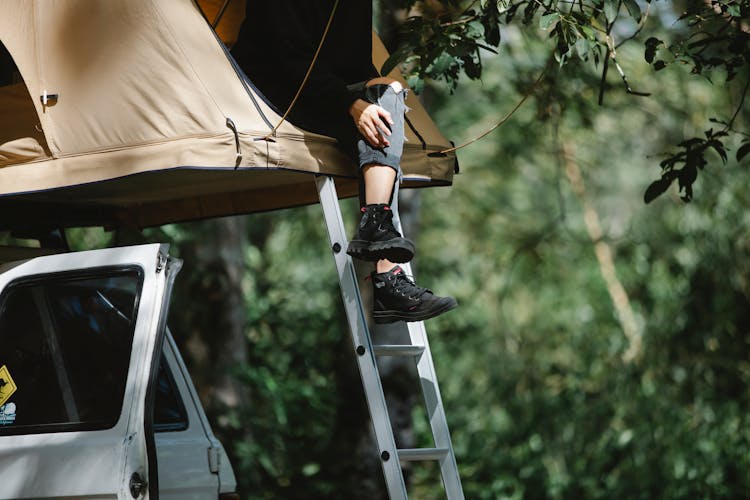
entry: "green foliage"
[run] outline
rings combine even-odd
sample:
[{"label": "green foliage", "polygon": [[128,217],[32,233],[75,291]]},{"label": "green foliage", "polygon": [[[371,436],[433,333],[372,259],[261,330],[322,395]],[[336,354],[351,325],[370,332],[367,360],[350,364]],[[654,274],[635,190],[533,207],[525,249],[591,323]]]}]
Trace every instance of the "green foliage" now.
[{"label": "green foliage", "polygon": [[324,460],[323,455],[335,433],[336,412],[339,397],[332,368],[342,336],[342,308],[337,300],[336,276],[327,261],[322,223],[317,211],[306,209],[258,216],[268,221],[259,225],[274,228],[271,233],[249,245],[246,252],[247,274],[244,285],[248,323],[247,335],[250,358],[247,366],[236,367],[236,375],[249,389],[253,406],[242,410],[232,425],[250,428],[252,440],[236,443],[235,453],[246,474],[241,479],[246,490],[253,493],[253,498],[282,498],[301,488],[322,496],[325,490],[316,489],[316,479]]},{"label": "green foliage", "polygon": [[[750,2],[746,0],[714,0],[710,2],[696,2],[688,3],[678,19],[688,28],[689,36],[675,38],[670,44],[652,36],[645,43],[646,49],[645,60],[653,65],[657,71],[669,63],[681,63],[691,66],[691,73],[710,75],[712,71],[721,70],[726,74],[726,79],[730,81],[750,63],[750,34],[744,25],[750,17]],[[666,52],[662,58],[654,60],[658,51]]]},{"label": "green foliage", "polygon": [[[724,125],[720,131],[708,131],[705,137],[684,138],[678,141],[679,150],[660,163],[662,177],[650,185],[644,196],[647,202],[662,194],[676,180],[684,201],[692,200],[692,187],[698,175],[714,158],[710,151],[717,152],[722,162],[726,161],[727,139],[731,136],[747,137],[746,133],[732,127],[742,106],[750,83],[750,0],[720,0],[681,3],[628,0],[604,0],[566,1],[548,0],[468,1],[462,2],[448,1],[437,2],[415,1],[407,3],[418,12],[404,23],[401,44],[383,68],[386,72],[401,62],[419,91],[424,79],[445,81],[454,92],[462,74],[471,79],[479,79],[483,73],[482,49],[493,52],[500,50],[501,34],[518,29],[528,38],[548,36],[547,46],[560,66],[571,66],[574,70],[546,76],[559,95],[570,91],[579,72],[590,72],[590,63],[601,72],[598,101],[601,106],[606,91],[611,91],[607,78],[610,66],[615,65],[629,95],[644,96],[651,94],[631,89],[626,73],[617,58],[617,52],[625,43],[642,42],[644,49],[644,59],[657,72],[672,64],[685,67],[693,74],[727,85],[739,76],[745,83],[731,120],[713,116],[713,120]],[[656,75],[645,77],[654,81]],[[745,156],[746,148],[738,159]]]},{"label": "green foliage", "polygon": [[104,248],[113,244],[114,238],[114,234],[110,231],[106,231],[102,228],[96,227],[91,227],[87,228],[72,228],[66,231],[66,236],[72,251],[85,250],[97,248]]},{"label": "green foliage", "polygon": [[[418,241],[420,276],[436,290],[455,293],[461,308],[428,324],[467,498],[743,498],[750,485],[743,471],[749,466],[750,436],[746,427],[749,406],[750,270],[747,173],[727,154],[726,166],[705,182],[703,202],[680,207],[673,196],[645,208],[635,202],[650,156],[667,146],[675,136],[662,132],[679,123],[689,135],[697,133],[714,108],[725,104],[726,96],[705,80],[684,84],[681,68],[669,66],[660,76],[669,91],[657,102],[644,98],[637,109],[627,94],[613,94],[599,113],[580,104],[594,92],[582,77],[560,107],[549,111],[547,123],[538,122],[538,111],[524,107],[497,135],[460,152],[463,173],[452,188],[423,194],[423,230]],[[628,347],[584,226],[581,204],[566,182],[562,149],[571,151],[583,172],[590,198],[602,221],[606,242],[614,252],[618,275],[628,295],[641,331],[642,353],[633,363],[622,360]],[[513,58],[496,57],[486,61],[483,86],[460,85],[452,96],[432,96],[438,120],[452,137],[472,127],[482,130],[488,106],[508,107],[520,97]],[[522,41],[527,65],[544,64],[545,46]],[[441,498],[427,478],[416,487],[428,498]],[[641,55],[624,47],[619,54],[623,66]]]},{"label": "green foliage", "polygon": [[[661,161],[662,177],[650,185],[645,192],[644,201],[648,204],[668,189],[674,180],[677,180],[682,193],[681,200],[686,201],[691,201],[693,196],[692,186],[697,178],[698,170],[702,170],[707,163],[705,156],[708,149],[713,149],[720,157],[723,162],[727,162],[727,154],[722,139],[730,134],[725,131],[715,131],[711,129],[705,132],[705,138],[695,138],[681,142],[678,146],[684,150]],[[681,163],[682,167],[676,168]]]},{"label": "green foliage", "polygon": [[408,18],[402,29],[407,42],[394,52],[384,64],[381,70],[383,74],[389,73],[396,65],[405,60],[409,63],[414,63],[418,68],[417,73],[419,77],[438,75],[455,87],[462,72],[471,79],[480,78],[482,70],[481,56],[479,49],[494,50],[483,42],[484,37],[490,45],[497,46],[500,40],[499,27],[494,17],[470,19],[460,22],[443,24],[439,19],[429,19],[419,16]]}]

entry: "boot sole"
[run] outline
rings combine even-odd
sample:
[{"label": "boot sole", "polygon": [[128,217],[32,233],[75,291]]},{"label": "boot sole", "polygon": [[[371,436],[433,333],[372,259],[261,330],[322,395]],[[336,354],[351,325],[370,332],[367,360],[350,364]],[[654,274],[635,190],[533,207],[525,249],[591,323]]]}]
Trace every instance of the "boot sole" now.
[{"label": "boot sole", "polygon": [[374,311],[373,317],[376,324],[380,324],[391,323],[399,321],[413,322],[418,321],[423,321],[437,316],[453,309],[457,307],[457,302],[452,298],[436,308],[427,311],[413,312],[396,310]]},{"label": "boot sole", "polygon": [[382,242],[376,242],[372,243],[364,240],[354,240],[350,241],[347,249],[347,254],[355,258],[362,260],[375,262],[384,259],[397,263],[405,263],[411,261],[414,255],[415,250],[414,246],[409,240],[402,238],[394,238],[394,239]]}]

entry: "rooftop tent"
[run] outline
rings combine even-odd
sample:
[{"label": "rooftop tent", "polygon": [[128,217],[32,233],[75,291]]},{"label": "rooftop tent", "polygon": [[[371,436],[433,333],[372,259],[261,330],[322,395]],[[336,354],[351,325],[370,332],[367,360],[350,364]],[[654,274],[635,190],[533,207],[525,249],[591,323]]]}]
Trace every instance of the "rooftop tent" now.
[{"label": "rooftop tent", "polygon": [[[356,167],[331,138],[307,132],[285,122],[272,138],[264,139],[279,119],[238,69],[195,2],[188,0],[0,0],[0,229],[39,227],[54,228],[82,225],[125,225],[143,227],[199,218],[252,212],[305,204],[318,201],[312,174],[323,173],[337,176],[340,196],[356,195]],[[452,180],[455,156],[433,154],[450,146],[415,98],[410,98],[408,141],[402,162],[406,186],[449,185]],[[228,11],[219,32],[230,40],[242,13]],[[387,55],[376,35],[373,58],[378,68]],[[218,0],[202,0],[208,17],[218,10]]]}]

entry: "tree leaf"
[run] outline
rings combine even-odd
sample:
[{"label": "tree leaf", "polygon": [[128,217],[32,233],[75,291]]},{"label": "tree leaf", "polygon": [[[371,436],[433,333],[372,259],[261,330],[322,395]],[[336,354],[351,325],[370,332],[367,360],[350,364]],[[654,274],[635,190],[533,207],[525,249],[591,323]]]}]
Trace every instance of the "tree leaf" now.
[{"label": "tree leaf", "polygon": [[744,157],[750,153],[750,142],[747,142],[741,146],[738,150],[736,154],[737,163],[738,162],[740,162]]},{"label": "tree leaf", "polygon": [[586,38],[591,41],[596,41],[596,34],[595,32],[590,26],[581,24],[578,27],[585,37]]},{"label": "tree leaf", "polygon": [[696,165],[691,163],[679,171],[678,184],[681,189],[686,189],[692,185],[697,179],[698,172],[697,171]]},{"label": "tree leaf", "polygon": [[618,13],[619,7],[619,0],[606,0],[603,7],[604,13],[606,18],[610,23],[614,21]]},{"label": "tree leaf", "polygon": [[628,11],[631,16],[638,21],[640,20],[642,14],[639,6],[635,0],[624,0],[624,3]]},{"label": "tree leaf", "polygon": [[716,139],[708,141],[708,146],[712,147],[720,156],[725,164],[727,160],[727,155],[726,151],[722,142]]},{"label": "tree leaf", "polygon": [[645,51],[644,58],[649,64],[652,63],[659,45],[663,45],[663,41],[660,40],[654,37],[650,37],[644,43],[645,47]]},{"label": "tree leaf", "polygon": [[557,12],[553,12],[542,15],[539,22],[539,27],[545,30],[551,27],[560,17]]},{"label": "tree leaf", "polygon": [[668,189],[672,181],[667,179],[663,178],[650,184],[644,194],[644,201],[647,205],[649,203],[662,194]]},{"label": "tree leaf", "polygon": [[477,79],[481,77],[482,69],[481,63],[470,56],[462,58],[464,71],[469,78],[473,79]]},{"label": "tree leaf", "polygon": [[501,35],[499,26],[497,22],[496,18],[490,16],[484,24],[485,38],[489,45],[495,46],[499,45],[501,39]]},{"label": "tree leaf", "polygon": [[703,143],[704,141],[703,139],[699,138],[692,138],[687,140],[686,140],[679,143],[678,146],[688,149],[692,148],[692,147]]},{"label": "tree leaf", "polygon": [[576,51],[580,59],[586,60],[588,53],[590,49],[590,44],[585,38],[581,38],[576,41],[575,46]]}]

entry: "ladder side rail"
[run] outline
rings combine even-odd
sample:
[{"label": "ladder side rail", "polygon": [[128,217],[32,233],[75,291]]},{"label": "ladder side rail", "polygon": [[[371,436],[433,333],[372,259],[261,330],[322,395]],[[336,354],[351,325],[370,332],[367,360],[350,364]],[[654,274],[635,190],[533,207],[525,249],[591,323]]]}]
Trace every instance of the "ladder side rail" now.
[{"label": "ladder side rail", "polygon": [[391,500],[407,500],[407,492],[384,395],[381,381],[362,303],[353,262],[346,253],[347,239],[334,182],[330,176],[316,176],[316,183],[337,270],[342,296],[353,341],[355,354],[363,385],[379,452],[386,485]]},{"label": "ladder side rail", "polygon": [[[464,496],[449,430],[427,334],[423,321],[407,323],[411,344],[424,347],[423,353],[417,360],[417,370],[432,432],[435,447],[439,449],[447,449],[448,453],[440,460],[441,475],[448,500],[464,500]],[[393,201],[391,205],[394,216],[393,220],[395,228],[405,237],[401,224],[398,209],[398,181],[394,188]],[[413,275],[410,262],[401,265],[407,275]]]},{"label": "ladder side rail", "polygon": [[[412,344],[424,346],[424,353],[417,361],[417,369],[436,449],[447,449],[448,453],[440,460],[440,468],[446,494],[448,500],[463,500],[464,496],[462,488],[456,459],[451,440],[450,433],[438,383],[437,377],[427,336],[423,322],[415,322],[407,324]],[[412,272],[410,266],[404,270],[408,273]]]}]

